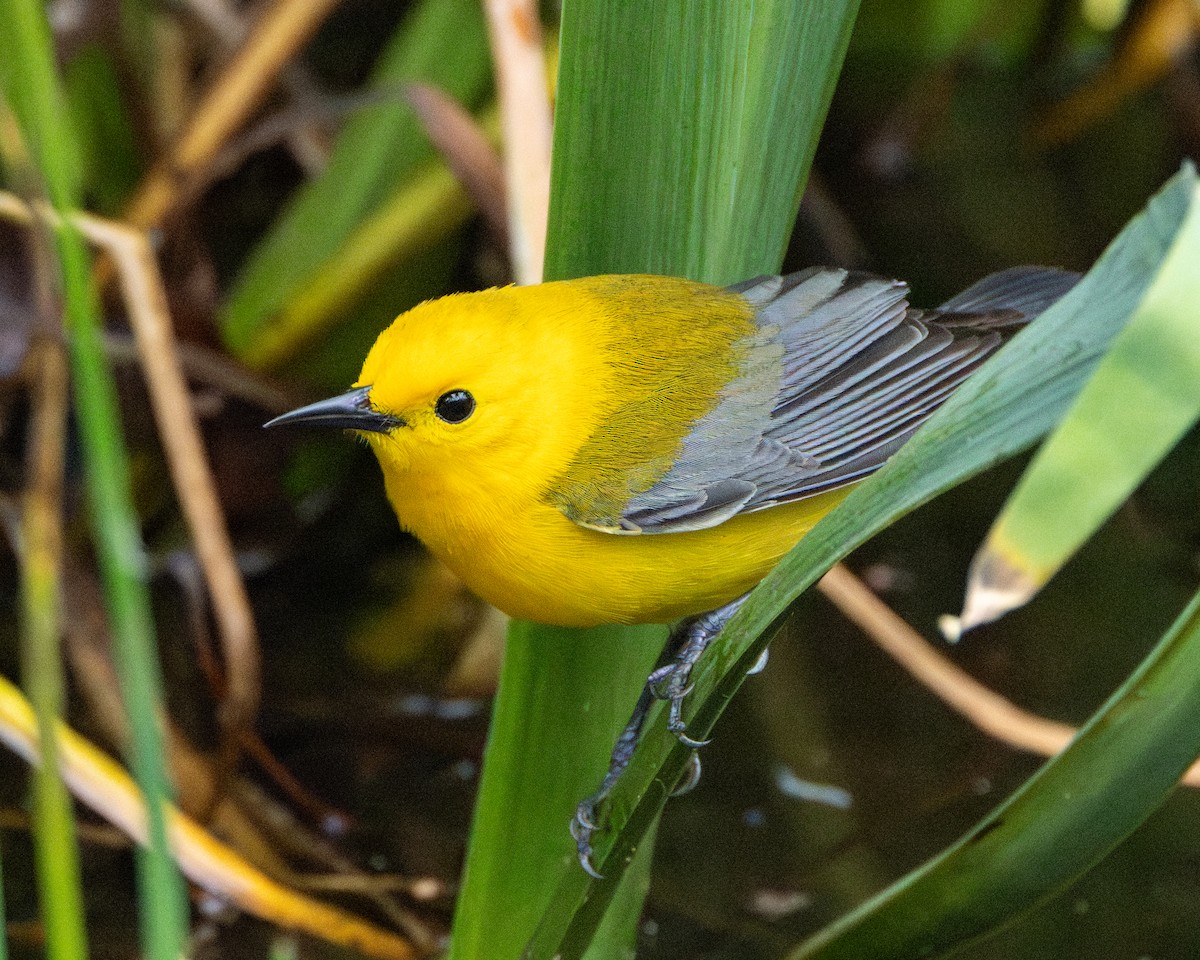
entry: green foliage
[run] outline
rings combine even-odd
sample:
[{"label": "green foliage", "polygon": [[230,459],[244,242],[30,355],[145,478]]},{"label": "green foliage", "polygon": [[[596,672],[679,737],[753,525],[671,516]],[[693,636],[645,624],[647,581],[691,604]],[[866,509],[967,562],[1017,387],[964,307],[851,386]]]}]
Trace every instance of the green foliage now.
[{"label": "green foliage", "polygon": [[1067,750],[1044,766],[1023,788],[951,848],[845,917],[794,952],[790,960],[902,960],[949,954],[999,929],[1071,883],[1110,852],[1159,807],[1200,752],[1200,597],[1199,593],[1135,673],[1092,718]]},{"label": "green foliage", "polygon": [[732,283],[779,266],[853,26],[858,3],[730,2],[707,0],[690,4],[565,3],[546,268],[547,280],[605,272],[643,272],[685,276],[716,283]]},{"label": "green foliage", "polygon": [[432,149],[402,95],[404,84],[418,80],[433,83],[469,106],[477,103],[488,84],[490,63],[480,5],[472,0],[424,0],[413,8],[405,27],[397,32],[376,64],[371,87],[379,102],[363,108],[341,131],[324,173],[303,186],[267,236],[259,244],[225,303],[221,325],[225,341],[236,355],[252,351],[265,328],[270,328],[276,313],[305,290],[312,277],[346,244],[360,224],[432,158]]},{"label": "green foliage", "polygon": [[1163,459],[1200,416],[1200,327],[1194,307],[1200,300],[1200,206],[1194,197],[1190,212],[1148,291],[1068,415],[1045,443],[1001,513],[977,561],[972,590],[999,590],[1002,585],[981,580],[988,573],[1026,586],[1010,603],[1015,606],[1047,582]]}]

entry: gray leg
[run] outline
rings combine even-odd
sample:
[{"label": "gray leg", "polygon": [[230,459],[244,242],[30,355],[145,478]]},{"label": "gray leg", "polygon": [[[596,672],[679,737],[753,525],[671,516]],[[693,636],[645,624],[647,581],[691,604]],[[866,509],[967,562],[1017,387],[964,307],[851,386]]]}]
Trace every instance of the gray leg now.
[{"label": "gray leg", "polygon": [[[682,714],[683,703],[691,689],[690,682],[691,672],[704,652],[745,600],[745,595],[716,610],[683,621],[672,629],[657,668],[651,673],[628,722],[615,743],[608,769],[598,790],[579,804],[571,826],[571,833],[576,842],[580,864],[589,875],[601,879],[592,862],[591,836],[598,827],[596,810],[609,794],[626,768],[640,739],[644,723],[655,700],[669,700],[668,728],[684,745],[694,749],[708,743],[688,737]],[[693,788],[699,779],[699,757],[693,754],[693,759],[677,793],[683,793]]]}]

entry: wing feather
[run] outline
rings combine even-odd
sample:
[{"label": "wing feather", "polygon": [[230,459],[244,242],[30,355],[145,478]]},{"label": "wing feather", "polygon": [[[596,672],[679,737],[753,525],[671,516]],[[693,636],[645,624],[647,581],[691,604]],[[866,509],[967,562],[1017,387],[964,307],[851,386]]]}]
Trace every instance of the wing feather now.
[{"label": "wing feather", "polygon": [[726,289],[744,296],[754,310],[757,332],[735,345],[742,358],[739,375],[726,386],[712,409],[693,424],[672,465],[651,487],[629,499],[619,517],[571,517],[578,522],[612,533],[668,533],[708,528],[743,513],[790,502],[851,483],[876,470],[1001,342],[1003,329],[1021,325],[1065,294],[1078,278],[1074,273],[1024,266],[987,277],[932,312],[910,308],[904,283],[846,270],[813,268],[787,276],[763,276]]}]

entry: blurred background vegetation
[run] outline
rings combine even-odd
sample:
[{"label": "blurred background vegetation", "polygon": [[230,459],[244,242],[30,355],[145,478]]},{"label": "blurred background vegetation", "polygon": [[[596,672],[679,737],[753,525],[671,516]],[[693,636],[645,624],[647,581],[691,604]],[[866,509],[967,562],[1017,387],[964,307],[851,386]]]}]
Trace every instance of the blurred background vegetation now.
[{"label": "blurred background vegetation", "polygon": [[[45,8],[79,146],[76,183],[87,209],[149,229],[161,265],[181,355],[261,640],[262,704],[232,766],[221,730],[226,683],[212,653],[219,632],[175,496],[124,311],[104,286],[102,348],[115,373],[137,519],[145,538],[173,749],[203,759],[202,772],[179,786],[180,805],[215,829],[266,872],[310,888],[431,948],[443,941],[459,874],[504,626],[397,530],[371,456],[346,438],[263,433],[265,418],[349,385],[374,337],[395,314],[427,297],[512,281],[494,181],[460,189],[430,136],[469,180],[450,110],[412,93],[416,80],[446,92],[497,137],[488,35],[477,0],[311,4],[312,39],[274,73],[262,105],[210,150],[171,148],[210,92],[237,75],[234,54],[252,24],[286,14],[204,0],[166,5],[59,0]],[[938,303],[990,271],[1025,262],[1084,269],[1186,156],[1200,156],[1200,81],[1196,6],[1189,0],[864,0],[784,268],[822,263],[861,267],[910,280],[916,304]],[[644,957],[773,957],[958,837],[1039,764],[967,726],[815,595],[802,600],[764,675],[749,683],[722,720],[699,789],[667,806],[638,947]],[[1036,602],[949,651],[973,675],[1034,712],[1078,724],[1130,671],[1192,593],[1200,567],[1200,441],[1193,433]],[[1192,957],[1200,938],[1197,797],[1181,791],[1127,843],[1076,886],[965,957]],[[19,499],[29,474],[38,340],[45,335],[46,279],[26,227],[0,220],[0,490],[9,546],[0,551],[0,674],[19,676]],[[1009,463],[935,501],[856,552],[850,566],[925,636],[961,601],[968,563],[1021,469]],[[89,530],[78,430],[72,426],[65,451],[63,601],[69,723],[115,752],[107,630]],[[130,956],[137,948],[137,901],[126,840],[86,811],[78,828],[88,935],[94,956]],[[28,766],[0,752],[0,847],[11,956],[42,956],[46,934],[34,875]],[[275,928],[196,894],[192,945],[196,955],[249,956],[292,949]],[[5,188],[33,195],[11,111],[0,114]],[[551,49],[557,10],[543,6]],[[305,954],[336,950],[303,938]]]}]

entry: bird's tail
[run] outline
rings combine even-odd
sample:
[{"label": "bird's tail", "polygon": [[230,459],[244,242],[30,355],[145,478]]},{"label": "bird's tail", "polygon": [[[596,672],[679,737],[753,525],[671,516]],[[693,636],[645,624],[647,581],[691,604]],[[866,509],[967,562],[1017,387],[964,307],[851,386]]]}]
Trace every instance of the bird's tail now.
[{"label": "bird's tail", "polygon": [[937,321],[947,326],[1002,327],[1022,324],[1034,318],[1066,294],[1080,280],[1080,275],[1071,271],[1033,266],[1022,266],[991,274],[943,304],[937,311]]}]

